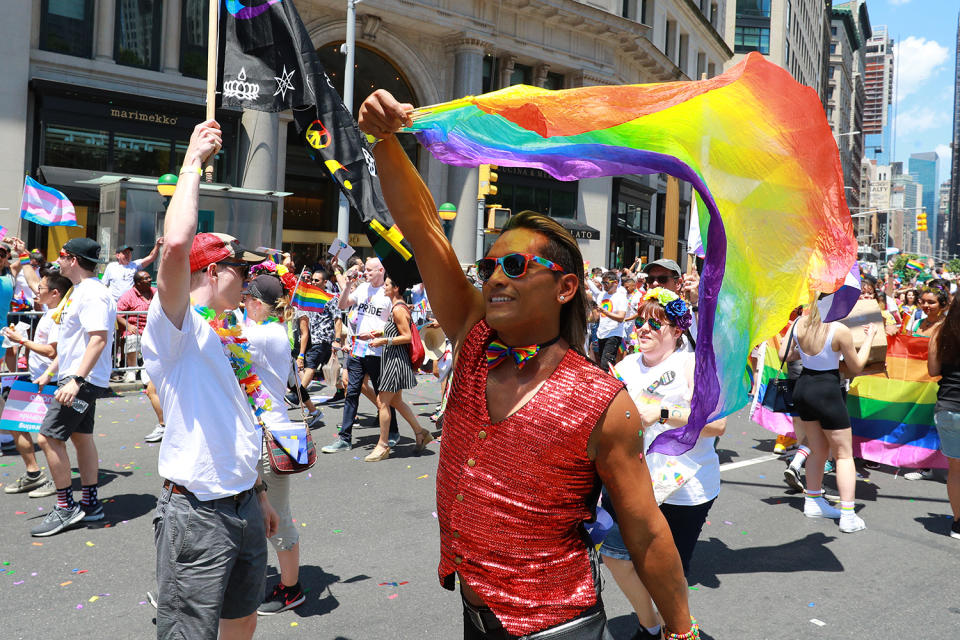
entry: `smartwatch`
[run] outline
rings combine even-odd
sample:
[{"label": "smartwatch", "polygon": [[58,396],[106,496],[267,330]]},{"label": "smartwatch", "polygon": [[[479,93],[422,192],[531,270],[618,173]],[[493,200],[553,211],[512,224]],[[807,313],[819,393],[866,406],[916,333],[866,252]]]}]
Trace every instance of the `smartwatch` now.
[{"label": "smartwatch", "polygon": [[660,418],[659,422],[662,424],[666,423],[668,419],[670,414],[669,409],[665,407],[661,407]]}]

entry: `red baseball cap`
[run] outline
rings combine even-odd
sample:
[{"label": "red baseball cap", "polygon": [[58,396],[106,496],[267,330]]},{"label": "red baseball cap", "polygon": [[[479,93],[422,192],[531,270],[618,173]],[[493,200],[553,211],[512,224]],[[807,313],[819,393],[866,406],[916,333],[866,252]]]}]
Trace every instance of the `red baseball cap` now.
[{"label": "red baseball cap", "polygon": [[190,254],[190,265],[191,273],[200,270],[214,263],[230,259],[234,261],[255,264],[264,261],[266,256],[249,251],[241,245],[235,237],[226,234],[216,233],[199,233],[194,237]]}]

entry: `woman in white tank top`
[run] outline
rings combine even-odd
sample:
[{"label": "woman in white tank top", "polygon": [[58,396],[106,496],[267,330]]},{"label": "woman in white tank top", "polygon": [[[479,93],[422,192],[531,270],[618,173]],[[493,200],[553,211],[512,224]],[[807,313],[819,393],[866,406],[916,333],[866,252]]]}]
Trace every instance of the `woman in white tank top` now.
[{"label": "woman in white tank top", "polygon": [[[862,372],[868,358],[873,338],[880,327],[871,324],[867,329],[867,336],[859,350],[855,350],[850,329],[838,322],[822,323],[815,299],[809,306],[805,315],[798,320],[795,328],[796,340],[787,360],[801,360],[804,368],[796,382],[793,395],[794,407],[807,438],[810,451],[806,467],[806,484],[804,514],[808,517],[839,518],[841,532],[853,532],[865,529],[865,522],[855,513],[854,506],[856,475],[852,452],[852,433],[844,395],[840,384],[839,363],[842,354],[851,377]],[[841,501],[841,510],[831,506],[823,497],[822,481],[824,464],[831,450],[835,453],[837,483]]]}]

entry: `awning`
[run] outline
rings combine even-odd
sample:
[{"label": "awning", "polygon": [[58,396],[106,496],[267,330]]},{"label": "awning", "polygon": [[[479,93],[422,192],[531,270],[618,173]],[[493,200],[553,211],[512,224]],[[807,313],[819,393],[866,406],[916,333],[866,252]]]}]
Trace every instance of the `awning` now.
[{"label": "awning", "polygon": [[44,185],[50,186],[63,192],[73,202],[94,202],[99,203],[100,197],[99,185],[83,184],[77,182],[92,180],[102,176],[104,172],[69,168],[55,167],[47,165],[40,165],[38,179]]},{"label": "awning", "polygon": [[578,240],[582,239],[597,240],[601,239],[599,230],[588,225],[573,218],[557,217],[553,219],[570,232],[573,237]]}]

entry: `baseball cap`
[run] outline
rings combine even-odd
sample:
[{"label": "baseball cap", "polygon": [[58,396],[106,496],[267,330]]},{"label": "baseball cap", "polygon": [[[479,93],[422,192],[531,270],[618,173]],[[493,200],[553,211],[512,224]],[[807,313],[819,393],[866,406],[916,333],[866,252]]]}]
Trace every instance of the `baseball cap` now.
[{"label": "baseball cap", "polygon": [[68,241],[62,246],[62,250],[75,256],[83,258],[91,262],[97,263],[100,262],[100,257],[101,245],[94,240],[84,237],[79,238],[74,238]]},{"label": "baseball cap", "polygon": [[682,272],[678,263],[673,260],[664,258],[656,260],[645,265],[642,269],[643,273],[648,273],[651,268],[658,266],[669,271],[676,273],[677,276],[681,276]]},{"label": "baseball cap", "polygon": [[124,245],[117,248],[116,253],[119,253],[128,250],[133,250],[133,246],[131,245]]},{"label": "baseball cap", "polygon": [[265,259],[264,255],[251,252],[242,246],[236,238],[227,234],[217,233],[199,233],[194,237],[190,254],[190,265],[191,273],[200,270],[214,263],[229,259],[254,264],[261,262]]},{"label": "baseball cap", "polygon": [[250,281],[246,291],[250,295],[255,297],[270,306],[276,306],[277,302],[284,294],[284,290],[280,278],[272,274],[265,273],[256,277]]}]

